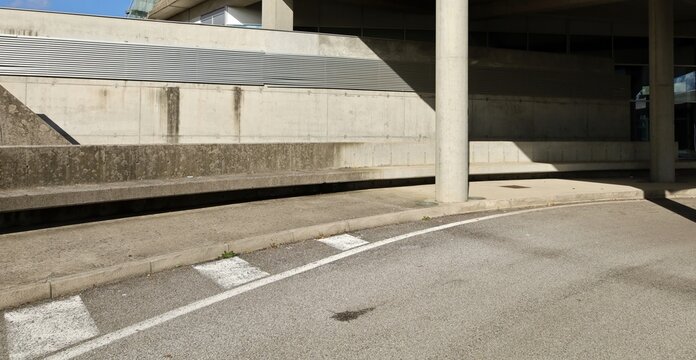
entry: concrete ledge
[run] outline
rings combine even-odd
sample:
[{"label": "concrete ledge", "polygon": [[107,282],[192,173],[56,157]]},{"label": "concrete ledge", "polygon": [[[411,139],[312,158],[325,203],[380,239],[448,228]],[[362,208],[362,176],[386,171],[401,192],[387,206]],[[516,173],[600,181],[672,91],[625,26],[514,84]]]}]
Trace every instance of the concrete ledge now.
[{"label": "concrete ledge", "polygon": [[286,172],[265,174],[217,176],[155,180],[132,181],[113,183],[47,187],[38,187],[26,189],[17,189],[0,191],[0,212],[18,211],[129,200],[241,190],[317,184],[429,177],[434,176],[433,166],[411,166],[409,167],[390,167],[294,172]]},{"label": "concrete ledge", "polygon": [[365,229],[401,223],[419,221],[425,218],[433,218],[479,212],[548,207],[571,204],[634,200],[640,200],[648,198],[696,198],[696,187],[671,191],[660,187],[649,190],[634,190],[588,193],[583,194],[497,200],[483,200],[389,213],[315,225],[235,240],[215,245],[185,250],[137,261],[120,264],[92,271],[62,277],[45,282],[34,283],[0,290],[0,309],[19,306],[26,303],[47,299],[61,297],[97,286],[115,282],[137,276],[150,274],[182,266],[186,266],[217,259],[223,252],[230,250],[239,253],[246,253],[282,244],[314,239]]},{"label": "concrete ledge", "polygon": [[[171,179],[128,181],[111,183],[37,187],[21,189],[0,190],[0,212],[9,212],[130,200],[231,191],[318,184],[433,177],[435,173],[434,166],[425,165],[421,166],[395,166],[326,170],[211,176]],[[522,174],[595,171],[646,170],[650,164],[640,161],[631,162],[602,162],[546,163],[533,162],[523,163],[475,163],[471,165],[471,175]],[[677,169],[696,169],[696,161],[682,161],[677,163]]]}]

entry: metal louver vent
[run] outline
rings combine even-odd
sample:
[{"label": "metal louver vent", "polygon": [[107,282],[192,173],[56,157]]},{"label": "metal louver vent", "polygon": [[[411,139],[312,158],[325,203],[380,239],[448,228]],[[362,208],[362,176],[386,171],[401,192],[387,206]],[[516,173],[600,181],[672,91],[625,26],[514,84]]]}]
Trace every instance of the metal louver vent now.
[{"label": "metal louver vent", "polygon": [[416,92],[434,92],[434,65],[421,63],[388,63],[378,60],[330,57],[275,54],[256,52],[119,43],[27,37],[0,36],[0,74],[9,75],[165,82],[240,85],[261,85],[313,88]]}]

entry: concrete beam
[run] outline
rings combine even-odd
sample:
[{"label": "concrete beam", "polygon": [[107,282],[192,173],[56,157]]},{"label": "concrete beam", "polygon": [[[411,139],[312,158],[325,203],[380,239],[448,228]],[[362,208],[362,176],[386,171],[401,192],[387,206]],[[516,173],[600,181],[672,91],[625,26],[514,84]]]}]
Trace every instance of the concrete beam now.
[{"label": "concrete beam", "polygon": [[468,39],[469,25],[468,0],[437,0],[436,13],[436,123],[437,158],[436,183],[437,201],[445,203],[468,201],[469,179],[468,88],[469,74]]},{"label": "concrete beam", "polygon": [[293,0],[262,0],[262,28],[267,29],[293,31],[294,27],[294,17]]},{"label": "concrete beam", "polygon": [[148,15],[148,18],[153,19],[165,20],[170,18],[201,3],[207,0],[159,0],[155,5]]},{"label": "concrete beam", "polygon": [[[159,0],[155,5],[148,15],[148,19],[153,19],[164,20],[169,19],[178,14],[184,11],[190,10],[190,9],[207,1],[208,0]],[[227,2],[227,6],[244,7],[258,2],[262,0],[232,0]]]},{"label": "concrete beam", "polygon": [[494,1],[482,2],[473,4],[471,8],[471,14],[473,19],[483,19],[522,14],[545,12],[562,10],[614,3],[626,1],[624,0],[530,0],[526,1],[512,0],[492,0]]},{"label": "concrete beam", "polygon": [[651,152],[651,179],[655,182],[675,182],[675,171],[676,155],[674,143],[675,139],[674,124],[674,25],[674,0],[649,0],[649,36],[650,58],[650,130]]}]

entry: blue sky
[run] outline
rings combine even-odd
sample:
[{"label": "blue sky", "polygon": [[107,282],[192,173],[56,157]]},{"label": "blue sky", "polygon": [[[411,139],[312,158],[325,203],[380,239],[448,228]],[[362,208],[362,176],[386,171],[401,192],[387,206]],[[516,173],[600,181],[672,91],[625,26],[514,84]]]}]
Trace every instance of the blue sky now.
[{"label": "blue sky", "polygon": [[0,0],[0,7],[5,7],[44,10],[61,12],[115,16],[124,16],[125,12],[131,3],[131,0]]}]

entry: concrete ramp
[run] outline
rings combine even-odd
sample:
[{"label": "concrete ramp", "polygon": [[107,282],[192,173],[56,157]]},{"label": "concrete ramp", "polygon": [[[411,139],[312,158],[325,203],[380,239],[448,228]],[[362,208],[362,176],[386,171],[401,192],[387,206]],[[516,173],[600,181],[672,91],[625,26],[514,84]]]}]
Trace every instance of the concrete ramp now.
[{"label": "concrete ramp", "polygon": [[8,91],[4,87],[0,86],[0,146],[27,145],[72,145],[69,136],[65,136],[30,109]]}]

